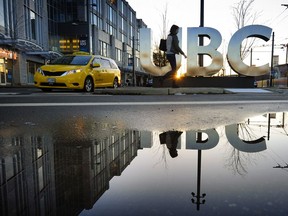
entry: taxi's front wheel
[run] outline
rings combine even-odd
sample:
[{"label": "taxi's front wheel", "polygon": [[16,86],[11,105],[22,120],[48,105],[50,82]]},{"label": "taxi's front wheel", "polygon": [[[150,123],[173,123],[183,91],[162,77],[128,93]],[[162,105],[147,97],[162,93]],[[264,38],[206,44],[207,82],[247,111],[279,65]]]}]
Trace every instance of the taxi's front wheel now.
[{"label": "taxi's front wheel", "polygon": [[94,86],[93,81],[91,77],[87,77],[85,80],[84,85],[84,89],[83,90],[87,92],[93,92],[94,90]]},{"label": "taxi's front wheel", "polygon": [[116,78],[114,78],[113,84],[113,88],[118,88],[119,87],[118,83],[118,79]]}]

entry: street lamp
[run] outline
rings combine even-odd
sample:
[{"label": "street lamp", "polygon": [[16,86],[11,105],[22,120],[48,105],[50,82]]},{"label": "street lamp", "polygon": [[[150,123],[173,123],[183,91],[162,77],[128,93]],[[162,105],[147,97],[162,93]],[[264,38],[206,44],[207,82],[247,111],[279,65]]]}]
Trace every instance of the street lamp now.
[{"label": "street lamp", "polygon": [[271,60],[271,64],[270,75],[270,79],[269,86],[272,87],[272,78],[273,66],[274,52],[274,40],[275,34],[273,31],[272,36],[272,45]]},{"label": "street lamp", "polygon": [[133,80],[133,86],[136,86],[136,79],[135,64],[135,41],[139,41],[139,39],[135,39],[135,36],[132,36],[132,64]]},{"label": "street lamp", "polygon": [[[204,0],[200,0],[200,27],[204,27]],[[204,64],[203,56],[204,57],[202,53],[199,57],[199,66],[203,66]],[[199,46],[203,46],[204,42],[204,36],[200,36],[199,41]]]},{"label": "street lamp", "polygon": [[[197,211],[201,210],[200,209],[200,205],[205,203],[206,202],[204,198],[206,195],[204,192],[201,196],[201,172],[202,154],[202,150],[198,150],[198,156],[197,173],[197,190],[196,195],[193,191],[191,194],[193,198],[191,200],[194,205],[195,203],[197,207]],[[197,135],[197,142],[202,142],[202,132],[198,132]],[[196,199],[196,200],[194,199],[195,197]]]},{"label": "street lamp", "polygon": [[288,43],[284,44],[280,44],[283,46],[282,48],[286,47],[286,54],[285,63],[288,64]]},{"label": "street lamp", "polygon": [[136,84],[136,79],[135,64],[135,38],[133,35],[132,40],[132,59],[133,57],[132,64],[133,78],[133,85],[135,88]]},{"label": "street lamp", "polygon": [[[196,208],[198,212],[200,210],[200,206],[201,204],[205,204],[206,200],[204,198],[206,195],[204,192],[201,196],[201,164],[202,150],[198,150],[198,158],[197,175],[197,190],[196,195],[193,191],[191,194],[193,198],[191,200],[193,204],[196,204]],[[195,198],[197,199],[194,199]]]}]

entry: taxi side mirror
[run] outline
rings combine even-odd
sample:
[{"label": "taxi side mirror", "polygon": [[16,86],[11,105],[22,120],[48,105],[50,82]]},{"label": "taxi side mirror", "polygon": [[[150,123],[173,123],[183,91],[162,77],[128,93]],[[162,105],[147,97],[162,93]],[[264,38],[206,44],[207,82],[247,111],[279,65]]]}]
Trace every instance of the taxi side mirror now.
[{"label": "taxi side mirror", "polygon": [[98,67],[100,67],[100,64],[98,63],[93,63],[92,66],[93,68]]}]

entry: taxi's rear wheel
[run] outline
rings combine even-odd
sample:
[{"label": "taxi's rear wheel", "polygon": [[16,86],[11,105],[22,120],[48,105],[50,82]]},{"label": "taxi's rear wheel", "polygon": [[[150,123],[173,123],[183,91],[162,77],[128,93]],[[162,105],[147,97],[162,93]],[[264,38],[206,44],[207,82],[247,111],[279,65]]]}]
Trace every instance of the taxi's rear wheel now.
[{"label": "taxi's rear wheel", "polygon": [[118,88],[119,87],[118,82],[118,78],[114,78],[113,84],[113,88]]},{"label": "taxi's rear wheel", "polygon": [[85,80],[84,85],[84,91],[89,92],[93,92],[94,90],[94,85],[93,81],[91,77],[87,77]]}]

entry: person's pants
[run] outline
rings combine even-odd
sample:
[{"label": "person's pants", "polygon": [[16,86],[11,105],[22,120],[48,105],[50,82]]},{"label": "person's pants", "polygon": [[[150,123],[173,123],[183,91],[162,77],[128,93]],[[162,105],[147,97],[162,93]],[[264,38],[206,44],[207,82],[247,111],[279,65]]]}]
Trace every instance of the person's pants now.
[{"label": "person's pants", "polygon": [[169,62],[171,67],[171,71],[167,72],[163,77],[165,79],[171,76],[172,78],[175,74],[176,76],[176,59],[175,54],[166,54],[166,57]]}]

